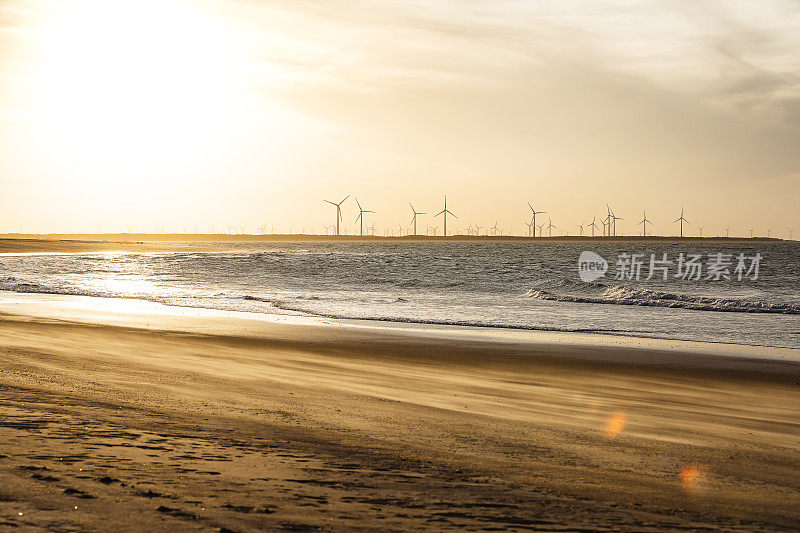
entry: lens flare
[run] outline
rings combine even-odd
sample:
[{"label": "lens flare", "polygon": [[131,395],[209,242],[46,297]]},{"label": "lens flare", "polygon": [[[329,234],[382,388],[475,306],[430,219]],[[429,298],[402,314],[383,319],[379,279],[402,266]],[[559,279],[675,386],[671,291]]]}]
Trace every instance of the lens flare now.
[{"label": "lens flare", "polygon": [[695,494],[703,490],[705,483],[705,469],[698,465],[686,465],[681,471],[679,475],[682,487],[684,491],[691,494]]},{"label": "lens flare", "polygon": [[622,432],[626,425],[627,421],[627,415],[623,412],[616,412],[607,419],[604,432],[607,438],[612,439],[618,436]]}]

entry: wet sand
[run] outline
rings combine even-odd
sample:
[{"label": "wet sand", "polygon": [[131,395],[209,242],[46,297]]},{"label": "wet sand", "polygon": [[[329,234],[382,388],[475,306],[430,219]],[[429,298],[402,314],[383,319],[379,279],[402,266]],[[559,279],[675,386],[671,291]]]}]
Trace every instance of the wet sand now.
[{"label": "wet sand", "polygon": [[240,321],[192,317],[154,318],[136,328],[75,322],[3,313],[0,317],[0,526],[67,530],[199,530],[203,531],[409,529],[626,530],[709,529],[750,531],[790,529],[800,524],[800,367],[796,359],[750,359],[631,347],[505,342],[493,337],[456,338],[381,330]]}]

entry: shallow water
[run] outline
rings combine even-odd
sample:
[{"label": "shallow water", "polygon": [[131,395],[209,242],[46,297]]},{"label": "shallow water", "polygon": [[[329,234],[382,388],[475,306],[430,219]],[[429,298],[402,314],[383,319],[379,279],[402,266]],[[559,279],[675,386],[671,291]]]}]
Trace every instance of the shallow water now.
[{"label": "shallow water", "polygon": [[[800,348],[800,244],[792,242],[688,242],[684,243],[532,242],[402,242],[272,243],[223,244],[225,249],[238,248],[230,253],[0,255],[0,289],[21,292],[140,298],[175,305],[240,311],[313,315],[348,318],[600,333],[620,335]],[[577,259],[583,250],[593,250],[611,263],[605,277],[589,283],[579,280]],[[620,254],[642,254],[641,279],[615,279]],[[679,254],[702,254],[700,279],[677,278]],[[717,253],[731,254],[724,266],[730,279],[707,279],[709,264]],[[650,255],[660,259],[665,252],[673,262],[664,281],[660,270],[648,281]],[[739,254],[743,254],[748,268],[755,253],[762,255],[756,280],[752,271],[740,280],[736,270]]]}]

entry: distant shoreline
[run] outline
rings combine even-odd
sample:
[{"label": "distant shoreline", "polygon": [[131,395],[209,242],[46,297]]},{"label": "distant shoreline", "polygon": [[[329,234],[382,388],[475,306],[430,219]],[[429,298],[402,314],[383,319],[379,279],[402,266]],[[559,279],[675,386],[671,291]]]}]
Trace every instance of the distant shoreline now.
[{"label": "distant shoreline", "polygon": [[571,236],[536,237],[514,236],[473,236],[469,235],[435,236],[380,236],[297,234],[271,234],[265,235],[243,234],[156,234],[134,233],[86,234],[12,234],[0,234],[0,252],[13,241],[22,245],[31,244],[35,241],[42,242],[65,241],[69,243],[111,243],[128,245],[132,244],[174,242],[368,242],[437,241],[460,242],[484,242],[489,241],[512,242],[576,242],[580,241],[593,242],[797,242],[785,239],[766,237],[688,237],[666,236],[615,236],[611,237]]}]

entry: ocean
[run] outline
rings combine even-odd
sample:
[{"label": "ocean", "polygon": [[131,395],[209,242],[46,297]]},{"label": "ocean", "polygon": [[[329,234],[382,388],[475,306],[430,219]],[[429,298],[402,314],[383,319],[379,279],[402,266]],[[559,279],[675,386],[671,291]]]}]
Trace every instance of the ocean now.
[{"label": "ocean", "polygon": [[[792,348],[800,348],[800,243],[776,241],[544,241],[472,241],[295,242],[219,243],[219,253],[0,254],[0,291],[136,298],[173,305],[274,314],[307,315],[340,318],[589,333]],[[586,282],[579,277],[578,260],[583,251],[592,251],[608,262],[608,271],[600,278]],[[649,280],[651,255],[658,266]]]}]

